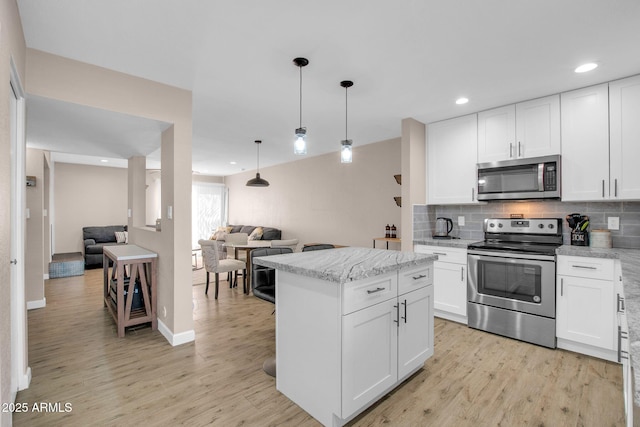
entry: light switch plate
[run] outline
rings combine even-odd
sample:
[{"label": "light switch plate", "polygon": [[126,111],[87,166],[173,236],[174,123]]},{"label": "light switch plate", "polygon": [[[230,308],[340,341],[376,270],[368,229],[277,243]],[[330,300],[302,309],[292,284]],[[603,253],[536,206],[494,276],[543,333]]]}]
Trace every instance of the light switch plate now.
[{"label": "light switch plate", "polygon": [[608,217],[608,229],[611,230],[619,230],[619,225],[620,227],[619,221],[619,217]]},{"label": "light switch plate", "polygon": [[465,217],[463,216],[458,216],[458,225],[461,226],[465,226]]},{"label": "light switch plate", "polygon": [[167,219],[170,219],[171,221],[173,214],[173,210],[172,206],[168,206],[167,209]]}]

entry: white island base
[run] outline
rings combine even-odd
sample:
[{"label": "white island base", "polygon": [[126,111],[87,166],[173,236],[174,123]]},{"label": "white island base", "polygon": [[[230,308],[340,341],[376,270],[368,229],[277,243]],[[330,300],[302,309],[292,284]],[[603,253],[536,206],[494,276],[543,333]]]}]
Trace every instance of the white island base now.
[{"label": "white island base", "polygon": [[342,426],[362,412],[423,366],[426,360],[433,355],[433,262],[417,266],[412,266],[343,284],[280,270],[276,271],[276,329],[277,389],[325,426]]}]

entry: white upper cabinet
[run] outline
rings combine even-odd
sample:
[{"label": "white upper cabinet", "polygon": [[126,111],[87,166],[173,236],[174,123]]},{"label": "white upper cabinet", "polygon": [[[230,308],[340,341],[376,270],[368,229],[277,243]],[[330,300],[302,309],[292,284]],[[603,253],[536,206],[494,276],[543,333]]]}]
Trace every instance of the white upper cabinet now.
[{"label": "white upper cabinet", "polygon": [[561,94],[562,140],[562,201],[608,200],[609,196],[609,149],[608,84],[602,84]]},{"label": "white upper cabinet", "polygon": [[478,163],[490,162],[514,158],[515,133],[515,104],[506,106],[478,113]]},{"label": "white upper cabinet", "polygon": [[562,201],[635,200],[640,200],[640,169],[637,164],[640,156],[640,75],[628,78],[561,94],[562,114]]},{"label": "white upper cabinet", "polygon": [[465,116],[429,124],[427,128],[427,204],[450,204],[477,203],[476,185],[477,141],[477,114]]},{"label": "white upper cabinet", "polygon": [[560,154],[560,104],[558,95],[553,95],[516,104],[502,107],[478,113],[478,163]]},{"label": "white upper cabinet", "polygon": [[610,188],[611,198],[625,200],[640,200],[640,168],[638,164],[640,157],[640,75],[609,83],[610,142]]}]

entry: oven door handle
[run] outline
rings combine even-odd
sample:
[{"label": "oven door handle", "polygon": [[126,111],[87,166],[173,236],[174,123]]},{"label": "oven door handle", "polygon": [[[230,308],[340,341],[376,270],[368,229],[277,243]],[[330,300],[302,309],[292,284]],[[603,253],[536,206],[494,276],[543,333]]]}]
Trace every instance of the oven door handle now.
[{"label": "oven door handle", "polygon": [[496,257],[504,259],[518,259],[531,260],[550,261],[555,262],[555,255],[547,255],[527,253],[518,253],[507,251],[485,251],[473,250],[471,249],[467,251],[469,256],[490,257]]}]

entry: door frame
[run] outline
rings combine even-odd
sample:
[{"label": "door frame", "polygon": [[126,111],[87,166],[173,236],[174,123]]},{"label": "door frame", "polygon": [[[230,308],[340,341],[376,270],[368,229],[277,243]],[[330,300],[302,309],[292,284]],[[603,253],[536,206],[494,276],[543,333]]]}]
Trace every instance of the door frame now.
[{"label": "door frame", "polygon": [[27,322],[25,288],[25,271],[26,189],[25,173],[26,169],[25,106],[25,95],[15,63],[11,57],[10,64],[10,90],[9,95],[15,98],[9,101],[15,106],[15,112],[11,112],[10,123],[11,165],[11,216],[11,259],[16,261],[10,268],[11,284],[11,392],[14,400],[18,390],[28,389],[31,378],[31,371],[28,365],[27,338]]}]

